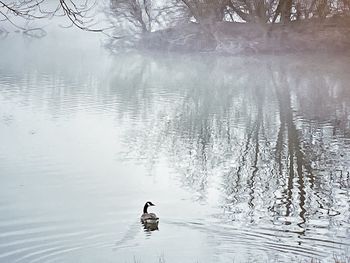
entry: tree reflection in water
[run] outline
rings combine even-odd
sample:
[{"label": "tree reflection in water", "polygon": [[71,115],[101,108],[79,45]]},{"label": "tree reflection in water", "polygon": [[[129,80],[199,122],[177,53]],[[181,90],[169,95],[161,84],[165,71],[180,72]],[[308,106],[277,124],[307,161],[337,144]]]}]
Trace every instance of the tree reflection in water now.
[{"label": "tree reflection in water", "polygon": [[[219,188],[220,200],[218,204],[225,213],[216,216],[225,222],[234,221],[239,224],[257,224],[280,231],[292,232],[300,235],[317,233],[321,227],[342,237],[346,237],[350,216],[349,197],[350,177],[349,173],[350,161],[350,93],[347,87],[350,77],[345,71],[347,60],[329,61],[324,59],[304,58],[267,58],[263,62],[255,58],[195,58],[181,57],[177,60],[166,58],[129,57],[115,67],[114,77],[110,84],[110,91],[118,101],[119,118],[134,119],[125,140],[131,150],[122,158],[136,158],[149,165],[150,171],[162,158],[166,158],[179,176],[183,186],[193,192],[195,198],[203,202],[207,202],[209,188]],[[125,64],[132,65],[126,68]]]},{"label": "tree reflection in water", "polygon": [[[291,248],[294,242],[308,242],[307,256],[316,244],[321,246],[320,250],[335,246],[349,247],[350,211],[349,203],[350,177],[350,91],[348,87],[350,76],[347,71],[350,59],[329,60],[325,58],[268,57],[232,58],[217,57],[173,56],[156,58],[130,54],[118,57],[112,62],[111,71],[105,73],[106,64],[98,69],[86,62],[87,70],[104,79],[101,87],[74,63],[68,64],[66,68],[69,74],[65,75],[56,68],[40,67],[18,77],[11,72],[11,67],[2,67],[4,75],[11,79],[12,87],[3,90],[4,97],[16,92],[23,102],[34,102],[44,94],[47,102],[40,100],[52,115],[70,117],[78,109],[99,111],[110,116],[116,115],[118,125],[122,126],[123,136],[127,151],[118,156],[124,161],[130,159],[146,164],[151,175],[161,164],[171,168],[182,187],[192,194],[194,200],[217,207],[209,219],[219,221],[220,228],[212,229],[203,224],[210,234],[221,236],[237,245],[246,236],[251,237],[263,233],[267,244],[277,251],[286,249],[277,245],[285,237],[295,236],[292,242],[286,242]],[[132,226],[118,244],[126,242],[136,235]],[[261,245],[261,239],[247,241],[254,249]],[[233,228],[244,231],[235,233],[237,240],[229,239]],[[202,225],[190,224],[191,228],[204,229]],[[220,250],[221,245],[217,244],[214,248]],[[4,77],[0,82],[9,81]],[[258,231],[250,231],[255,226]],[[272,242],[267,235],[274,237]]]}]

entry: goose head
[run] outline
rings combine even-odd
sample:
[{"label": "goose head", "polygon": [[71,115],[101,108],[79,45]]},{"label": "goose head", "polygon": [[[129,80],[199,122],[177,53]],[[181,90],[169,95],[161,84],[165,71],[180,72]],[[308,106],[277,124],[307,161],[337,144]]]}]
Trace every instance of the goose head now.
[{"label": "goose head", "polygon": [[146,202],[144,206],[143,213],[146,214],[148,213],[147,210],[149,206],[155,206],[152,202],[148,201],[149,202]]}]

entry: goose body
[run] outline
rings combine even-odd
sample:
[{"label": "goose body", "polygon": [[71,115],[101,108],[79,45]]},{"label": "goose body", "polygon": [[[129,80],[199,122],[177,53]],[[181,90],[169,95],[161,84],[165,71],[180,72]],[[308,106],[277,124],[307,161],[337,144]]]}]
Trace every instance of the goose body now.
[{"label": "goose body", "polygon": [[148,202],[145,203],[143,210],[143,214],[142,214],[140,219],[142,224],[158,224],[159,220],[159,219],[156,214],[152,213],[148,213],[147,209],[148,209],[149,206],[156,206],[153,203],[148,201]]}]

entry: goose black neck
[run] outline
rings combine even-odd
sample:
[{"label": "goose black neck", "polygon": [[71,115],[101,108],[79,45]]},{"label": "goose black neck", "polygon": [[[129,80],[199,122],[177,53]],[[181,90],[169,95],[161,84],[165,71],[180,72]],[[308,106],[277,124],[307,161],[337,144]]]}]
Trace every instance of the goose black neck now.
[{"label": "goose black neck", "polygon": [[143,213],[148,213],[147,210],[148,206],[147,202],[144,206],[143,211]]}]

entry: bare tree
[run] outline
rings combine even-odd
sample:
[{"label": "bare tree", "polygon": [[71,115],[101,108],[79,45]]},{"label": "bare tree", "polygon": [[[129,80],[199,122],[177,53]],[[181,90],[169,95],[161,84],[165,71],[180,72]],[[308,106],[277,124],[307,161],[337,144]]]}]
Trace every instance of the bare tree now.
[{"label": "bare tree", "polygon": [[144,33],[152,30],[152,24],[155,19],[152,15],[152,0],[111,0],[110,6],[111,8],[111,12],[118,21],[118,22],[123,23],[123,20],[129,23],[135,30],[139,30]]},{"label": "bare tree", "polygon": [[285,24],[294,20],[307,19],[313,17],[325,18],[329,14],[349,13],[350,9],[349,5],[349,0],[180,0],[185,4],[195,20],[199,23],[202,21],[230,21],[235,22],[239,20],[250,23],[275,23],[277,22]]},{"label": "bare tree", "polygon": [[[117,31],[126,27],[134,33],[145,33],[150,32],[172,26],[178,21],[195,21],[210,32],[210,26],[221,21],[256,23],[264,24],[269,23],[280,23],[285,24],[295,20],[303,20],[315,17],[322,20],[331,15],[340,14],[349,14],[350,10],[349,0],[167,0],[163,1],[149,0],[110,0],[106,12],[113,21],[112,25]],[[24,22],[56,16],[66,16],[72,25],[86,31],[99,32],[105,32],[106,28],[97,28],[94,8],[97,0],[58,0],[54,1],[44,0],[0,0],[0,31],[5,32],[8,25],[27,32],[31,30],[23,26]]]},{"label": "bare tree", "polygon": [[198,23],[203,24],[207,24],[212,22],[223,21],[225,16],[225,12],[227,7],[227,0],[181,0],[183,3],[189,10],[192,16]]},{"label": "bare tree", "polygon": [[[55,3],[53,3],[48,0],[24,0],[14,1],[0,1],[0,25],[8,24],[17,29],[21,30],[25,33],[31,32],[34,30],[40,30],[44,32],[42,28],[28,28],[22,25],[30,21],[47,18],[51,18],[55,16],[63,16],[67,17],[71,24],[68,26],[74,26],[80,29],[93,32],[103,32],[105,28],[97,28],[93,9],[96,5],[96,1],[84,0],[85,1],[63,0],[59,0]],[[1,26],[0,31],[9,33],[5,26]]]},{"label": "bare tree", "polygon": [[109,8],[105,10],[105,14],[108,20],[113,26],[113,35],[118,36],[117,38],[108,40],[106,46],[111,49],[123,47],[125,48],[134,47],[142,37],[146,38],[148,34],[154,31],[166,29],[172,27],[185,20],[187,20],[188,16],[187,9],[180,1],[176,0],[157,1],[153,0],[109,0]]},{"label": "bare tree", "polygon": [[[235,15],[239,17],[242,20],[246,22],[250,22],[267,23],[271,17],[273,12],[273,8],[276,4],[276,0],[228,0],[228,9],[232,17]],[[236,19],[232,19],[233,22]]]},{"label": "bare tree", "polygon": [[128,30],[134,33],[144,33],[151,32],[155,30],[163,29],[167,26],[174,25],[180,19],[185,16],[186,17],[184,6],[176,0],[170,0],[162,2],[151,0],[110,0],[110,6],[109,17],[117,27],[119,25],[128,27]]}]

